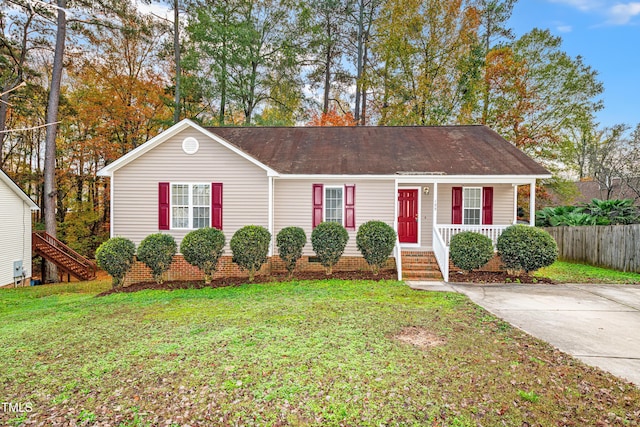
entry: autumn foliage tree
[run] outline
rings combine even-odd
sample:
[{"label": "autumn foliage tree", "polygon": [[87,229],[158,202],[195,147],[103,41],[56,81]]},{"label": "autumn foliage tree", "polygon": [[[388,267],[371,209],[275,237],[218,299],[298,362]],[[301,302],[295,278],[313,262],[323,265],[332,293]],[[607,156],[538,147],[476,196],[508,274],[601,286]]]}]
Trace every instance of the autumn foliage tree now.
[{"label": "autumn foliage tree", "polygon": [[[595,71],[578,58],[562,51],[561,39],[547,30],[535,29],[516,39],[507,24],[516,0],[319,0],[306,3],[293,0],[164,1],[183,14],[174,26],[173,35],[183,34],[176,46],[168,21],[145,13],[131,0],[0,1],[0,166],[41,206],[54,211],[60,238],[87,256],[109,235],[109,180],[97,176],[97,170],[145,142],[173,123],[175,74],[180,67],[180,115],[205,125],[352,126],[356,125],[447,125],[485,123],[538,160],[554,160],[545,164],[571,166],[569,155],[576,156],[581,170],[589,164],[602,164],[605,179],[620,158],[629,160],[614,172],[626,179],[628,185],[637,185],[638,142],[623,140],[624,156],[601,156],[594,160],[583,148],[608,132],[593,121],[594,113],[603,106],[598,98],[604,90]],[[48,183],[54,182],[54,190],[44,186],[45,140],[55,141],[48,122],[56,121],[54,181],[47,166]],[[54,59],[56,29],[68,26],[65,22],[56,23],[58,7],[67,7],[69,20],[67,37],[60,35],[57,62]],[[57,119],[47,118],[48,97],[60,100]],[[59,95],[51,91],[53,63],[56,62],[56,81],[61,80]],[[569,142],[573,128],[578,139]],[[45,194],[56,201],[45,204]],[[41,227],[42,218],[36,218],[36,227]]]},{"label": "autumn foliage tree", "polygon": [[351,112],[339,113],[335,107],[330,107],[327,113],[315,111],[311,114],[311,118],[307,124],[309,126],[356,126],[357,122]]}]

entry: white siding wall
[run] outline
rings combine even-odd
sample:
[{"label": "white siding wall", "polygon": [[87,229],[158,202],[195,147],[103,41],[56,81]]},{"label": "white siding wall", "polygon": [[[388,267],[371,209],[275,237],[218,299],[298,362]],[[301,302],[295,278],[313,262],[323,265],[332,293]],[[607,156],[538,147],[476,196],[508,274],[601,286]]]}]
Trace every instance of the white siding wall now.
[{"label": "white siding wall", "polygon": [[[355,184],[355,204],[356,231],[351,231],[349,231],[349,239],[344,256],[360,256],[356,243],[356,233],[357,229],[361,224],[371,220],[381,220],[393,227],[394,223],[395,205],[397,198],[394,192],[394,181],[332,180],[311,179],[302,180],[276,179],[274,185],[275,202],[274,209],[274,236],[283,228],[293,226],[301,227],[306,233],[308,242],[304,249],[304,255],[314,255],[310,239],[312,230],[312,184],[335,185],[348,185]],[[277,247],[273,253],[277,253]]]},{"label": "white siding wall", "polygon": [[514,187],[510,184],[475,184],[471,185],[457,184],[438,184],[438,224],[451,224],[452,187],[463,187],[467,186],[472,187],[493,187],[493,225],[509,225],[513,224],[514,207]]},{"label": "white siding wall", "polygon": [[11,189],[7,186],[4,182],[0,181],[0,286],[13,284],[13,262],[17,260],[22,260],[26,273],[27,278],[31,277],[32,268],[31,263],[31,211],[28,205]]},{"label": "white siding wall", "polygon": [[[258,225],[268,228],[268,179],[266,171],[195,130],[187,129],[156,147],[115,172],[112,179],[113,191],[113,214],[111,227],[114,236],[122,236],[131,239],[137,246],[147,235],[158,232],[158,182],[204,183],[223,182],[223,231],[227,240],[226,254],[230,254],[228,244],[235,231],[246,225]],[[182,149],[182,141],[189,136],[196,138],[199,142],[199,151],[192,155],[185,154]],[[182,239],[190,230],[168,230],[162,232],[174,235],[179,246]]]}]

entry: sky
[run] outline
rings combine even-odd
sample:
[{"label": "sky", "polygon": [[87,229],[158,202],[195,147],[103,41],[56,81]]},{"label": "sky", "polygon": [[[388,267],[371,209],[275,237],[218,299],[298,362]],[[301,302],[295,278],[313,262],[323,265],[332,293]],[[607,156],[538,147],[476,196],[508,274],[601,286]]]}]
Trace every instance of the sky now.
[{"label": "sky", "polygon": [[562,49],[572,57],[581,56],[584,62],[598,72],[600,81],[604,84],[605,91],[602,97],[604,108],[596,115],[601,126],[612,126],[619,123],[625,123],[633,127],[640,123],[640,1],[612,0],[520,0],[515,5],[510,23],[517,37],[521,36],[534,28],[548,29],[563,40]]},{"label": "sky", "polygon": [[[624,123],[633,127],[640,123],[640,0],[633,1],[625,0],[518,0],[509,23],[518,37],[535,28],[548,29],[563,40],[562,49],[572,57],[581,56],[584,62],[598,72],[600,81],[604,84],[605,91],[601,97],[605,107],[597,113],[597,119],[601,126],[612,126],[616,124]],[[153,2],[149,6],[139,2],[138,6],[142,10],[172,19],[172,14],[167,5]]]}]

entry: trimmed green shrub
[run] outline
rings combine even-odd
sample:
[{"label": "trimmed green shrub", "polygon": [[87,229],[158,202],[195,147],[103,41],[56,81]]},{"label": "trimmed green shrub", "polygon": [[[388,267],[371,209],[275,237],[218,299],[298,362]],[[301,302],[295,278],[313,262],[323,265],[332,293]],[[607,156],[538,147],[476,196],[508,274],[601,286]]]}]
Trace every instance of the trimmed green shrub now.
[{"label": "trimmed green shrub", "polygon": [[454,265],[466,272],[470,272],[483,266],[493,258],[494,254],[492,239],[480,233],[472,232],[461,232],[452,237],[450,243],[450,257]]},{"label": "trimmed green shrub", "polygon": [[138,248],[137,258],[151,269],[154,280],[159,284],[164,283],[163,274],[169,269],[177,250],[177,245],[173,236],[161,233],[154,233],[143,239]]},{"label": "trimmed green shrub", "polygon": [[180,251],[188,263],[201,269],[204,273],[205,283],[210,283],[217,269],[219,259],[222,254],[226,240],[223,232],[215,228],[206,227],[189,232],[183,239],[180,246]]},{"label": "trimmed green shrub", "polygon": [[230,246],[233,256],[232,261],[238,265],[242,270],[246,270],[249,275],[249,281],[252,282],[256,273],[267,259],[271,234],[267,229],[261,226],[250,225],[237,230],[234,234],[230,242]]},{"label": "trimmed green shrub", "polygon": [[277,234],[276,241],[280,258],[282,259],[289,273],[289,277],[292,277],[296,266],[297,260],[301,258],[303,248],[307,242],[307,238],[303,229],[299,227],[285,227]]},{"label": "trimmed green shrub", "polygon": [[512,270],[523,271],[527,273],[549,265],[556,261],[558,254],[558,248],[556,242],[550,234],[543,230],[525,225],[513,225],[504,230],[498,239],[497,244],[497,249],[503,263],[508,270]]},{"label": "trimmed green shrub", "polygon": [[133,264],[136,250],[135,245],[131,240],[123,237],[114,237],[102,243],[96,251],[96,259],[98,266],[112,276],[112,287],[117,288],[121,283],[126,274]]},{"label": "trimmed green shrub", "polygon": [[367,262],[371,266],[374,276],[378,274],[381,267],[382,268],[393,251],[396,241],[396,233],[393,228],[384,222],[372,220],[365,223],[360,226],[356,235],[356,241],[357,247]]},{"label": "trimmed green shrub", "polygon": [[332,274],[332,268],[339,260],[343,253],[349,238],[348,232],[341,224],[334,222],[322,222],[313,229],[311,239],[313,249],[324,268],[327,275]]}]

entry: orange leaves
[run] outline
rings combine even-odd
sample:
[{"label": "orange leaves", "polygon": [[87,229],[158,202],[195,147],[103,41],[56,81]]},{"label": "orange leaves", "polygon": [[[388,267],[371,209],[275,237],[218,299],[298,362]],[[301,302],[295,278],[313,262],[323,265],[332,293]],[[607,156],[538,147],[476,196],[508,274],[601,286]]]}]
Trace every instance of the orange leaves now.
[{"label": "orange leaves", "polygon": [[526,60],[516,56],[510,46],[489,51],[486,58],[486,66],[485,81],[490,94],[490,99],[493,104],[492,113],[487,119],[488,125],[496,127],[519,148],[535,145],[535,141],[530,133],[526,120],[539,106],[536,100],[536,96],[528,79],[528,69]]},{"label": "orange leaves", "polygon": [[352,112],[347,112],[343,114],[338,113],[335,107],[331,107],[326,113],[313,112],[311,118],[307,124],[309,126],[356,126],[357,123],[353,116]]}]

